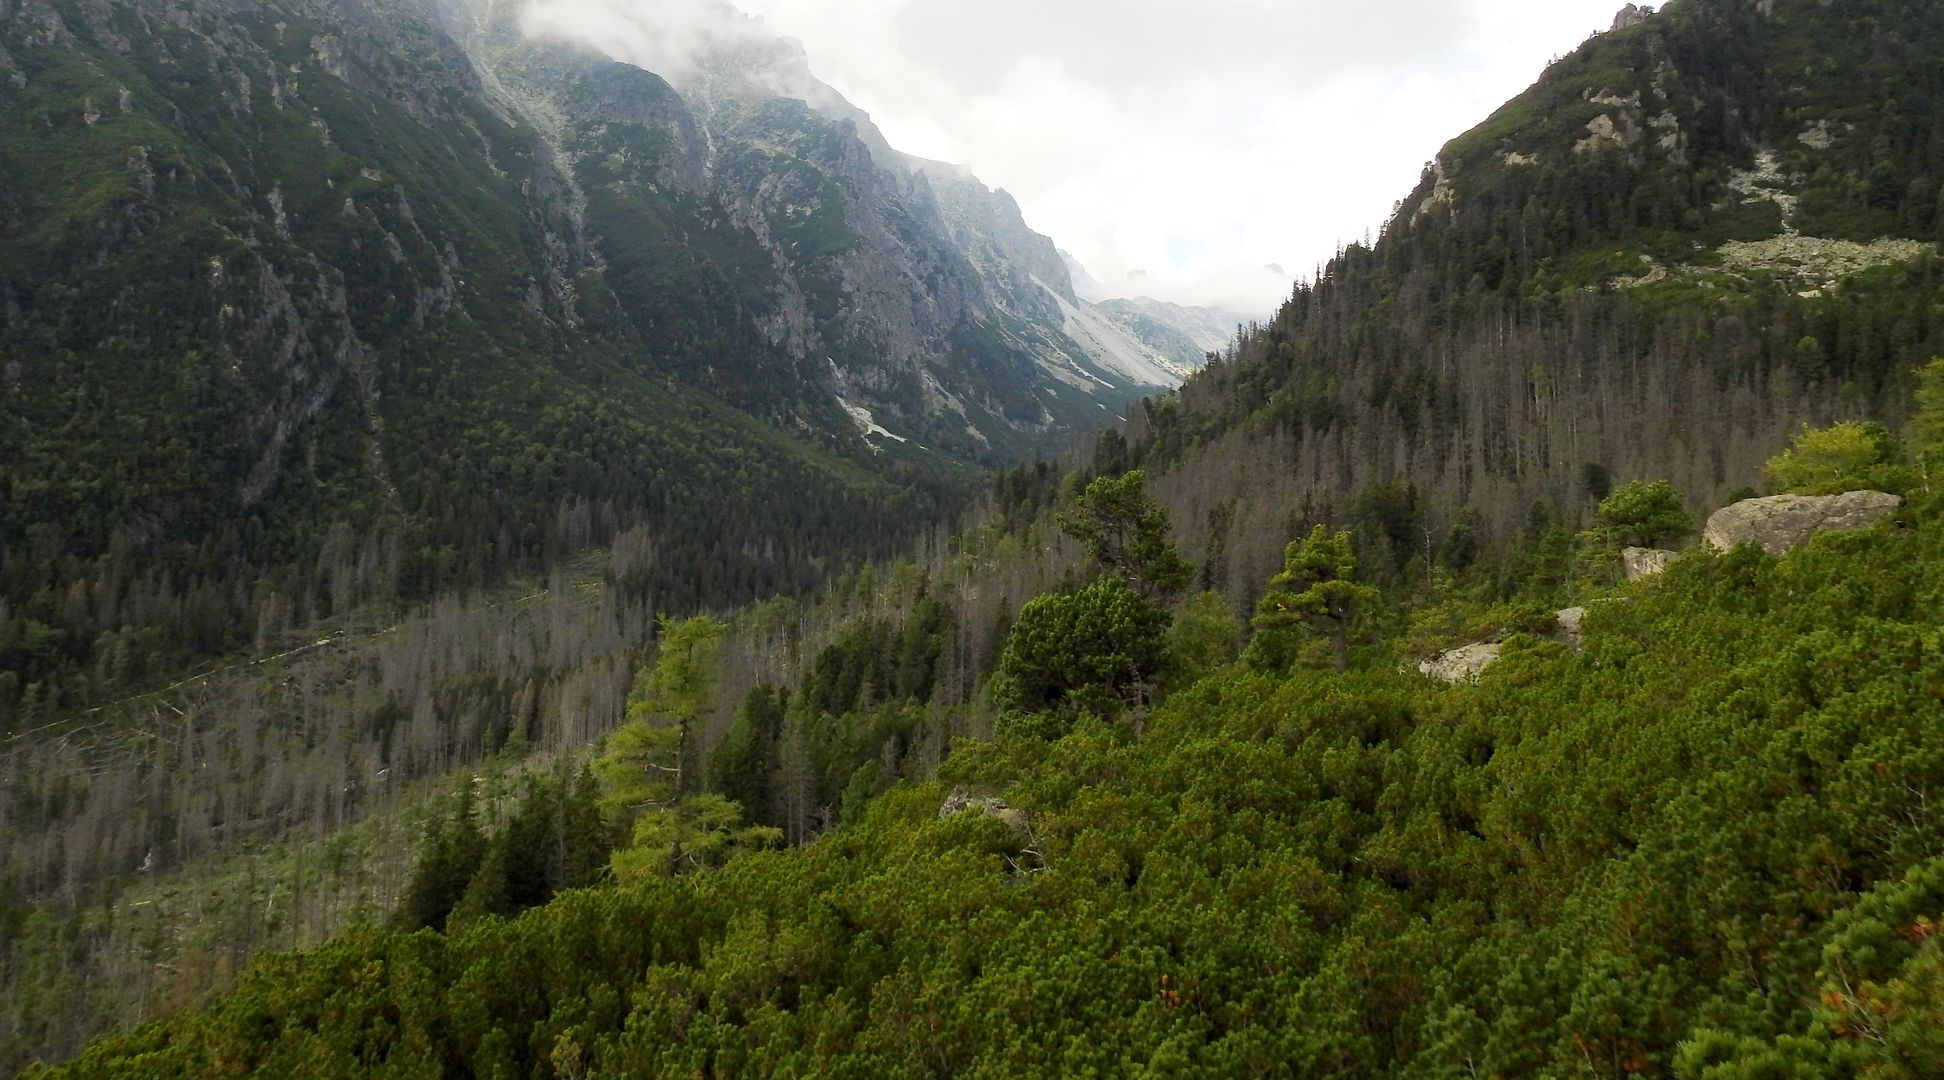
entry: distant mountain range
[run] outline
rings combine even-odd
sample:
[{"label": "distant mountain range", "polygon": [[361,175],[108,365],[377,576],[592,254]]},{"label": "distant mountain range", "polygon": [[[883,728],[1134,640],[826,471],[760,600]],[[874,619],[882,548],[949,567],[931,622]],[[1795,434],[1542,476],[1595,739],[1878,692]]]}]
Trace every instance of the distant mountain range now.
[{"label": "distant mountain range", "polygon": [[[813,425],[837,403],[878,450],[922,446],[968,461],[1012,457],[1142,395],[1174,386],[1196,366],[1157,352],[1078,297],[1052,241],[1029,229],[1011,196],[990,190],[964,167],[915,158],[893,149],[867,116],[814,76],[797,43],[738,31],[705,38],[675,84],[570,44],[531,40],[496,8],[469,35],[469,53],[522,116],[532,117],[587,207],[578,223],[593,258],[612,265],[639,257],[659,240],[638,228],[644,214],[682,238],[717,230],[741,252],[703,255],[731,280],[744,316],[769,348],[733,358],[700,381],[750,411]],[[610,274],[624,312],[639,312],[658,303]]]},{"label": "distant mountain range", "polygon": [[[1059,253],[1079,295],[1092,299],[1103,314],[1155,351],[1189,368],[1200,370],[1210,353],[1220,353],[1235,343],[1243,328],[1262,317],[1207,306],[1186,306],[1141,295],[1126,297],[1126,287],[1112,287],[1094,277],[1072,254],[1062,249]],[[1270,268],[1280,275],[1280,268]]]},{"label": "distant mountain range", "polygon": [[[978,468],[1054,447],[1182,380],[1202,356],[1121,322],[1077,295],[1055,246],[967,170],[899,154],[860,111],[815,78],[796,44],[745,32],[706,41],[679,85],[574,44],[527,37],[519,5],[430,1],[19,0],[0,9],[0,706],[32,685],[43,712],[97,699],[190,657],[231,648],[269,605],[297,622],[370,597],[423,595],[533,567],[638,524],[655,533],[657,602],[684,608],[808,585],[829,559],[883,552],[978,479]],[[109,641],[148,633],[129,674],[80,679]],[[66,605],[75,587],[124,595],[146,573],[143,604]],[[363,569],[346,576],[319,569],[340,559]],[[327,556],[334,528],[355,543]]]}]

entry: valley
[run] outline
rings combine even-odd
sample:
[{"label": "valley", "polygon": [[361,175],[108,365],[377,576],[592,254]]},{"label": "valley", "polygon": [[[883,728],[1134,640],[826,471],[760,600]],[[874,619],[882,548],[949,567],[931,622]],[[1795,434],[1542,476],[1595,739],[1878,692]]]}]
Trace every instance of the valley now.
[{"label": "valley", "polygon": [[[1437,155],[1373,240],[1348,244],[1268,317],[1099,293],[1099,283],[968,169],[903,154],[786,39],[709,35],[669,79],[532,28],[495,3],[4,0],[0,5],[0,882],[0,1070],[28,1075],[1391,1075],[1928,1076],[1938,1061],[1939,756],[1941,513],[1931,478],[1944,458],[1944,81],[1931,63],[1944,23],[1917,0],[1688,0],[1618,19]],[[1764,493],[1889,492],[1893,512],[1779,552],[1697,542],[1708,514]],[[1419,672],[1475,644],[1495,658],[1446,680]],[[1664,573],[1631,581],[1632,548],[1667,549]]]}]

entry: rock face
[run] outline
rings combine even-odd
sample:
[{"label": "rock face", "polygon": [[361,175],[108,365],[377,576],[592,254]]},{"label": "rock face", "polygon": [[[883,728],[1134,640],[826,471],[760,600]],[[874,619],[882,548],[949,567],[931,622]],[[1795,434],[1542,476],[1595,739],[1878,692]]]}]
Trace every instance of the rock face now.
[{"label": "rock face", "polygon": [[1678,553],[1670,550],[1629,547],[1622,552],[1622,559],[1627,581],[1636,581],[1661,573]]},{"label": "rock face", "polygon": [[1102,313],[1151,347],[1177,364],[1194,369],[1201,367],[1208,353],[1221,353],[1234,338],[1238,325],[1250,321],[1249,317],[1237,312],[1205,307],[1187,307],[1143,296],[1136,298],[1117,298],[1100,301],[1096,306]]},{"label": "rock face", "polygon": [[521,6],[464,0],[490,28],[474,56],[534,127],[552,132],[566,177],[585,194],[584,234],[611,267],[701,265],[704,280],[735,283],[708,318],[669,300],[668,271],[605,274],[631,318],[676,338],[655,343],[674,354],[691,325],[746,324],[757,339],[749,348],[694,358],[681,369],[728,402],[786,428],[810,426],[843,443],[855,438],[877,451],[908,442],[972,462],[1018,454],[1179,383],[1196,366],[1171,361],[1078,296],[1054,242],[1030,228],[1012,195],[990,189],[966,167],[918,158],[895,150],[867,115],[813,75],[800,44],[768,37],[727,14],[702,28],[692,63],[655,74],[636,66],[625,42],[598,43],[616,58],[571,41],[530,39],[505,14]]},{"label": "rock face", "polygon": [[1476,682],[1481,672],[1497,660],[1503,647],[1498,643],[1477,643],[1453,649],[1420,663],[1419,670],[1424,675],[1447,683]]},{"label": "rock face", "polygon": [[1773,555],[1781,555],[1821,533],[1865,528],[1893,513],[1902,505],[1902,498],[1879,491],[1854,491],[1832,496],[1783,495],[1745,500],[1716,511],[1707,521],[1703,539],[1717,550],[1726,551],[1742,544],[1753,544]]},{"label": "rock face", "polygon": [[937,817],[944,818],[966,813],[976,813],[981,816],[996,818],[1018,831],[1026,832],[1029,828],[1026,812],[994,796],[976,796],[962,788],[954,788],[940,807]]},{"label": "rock face", "polygon": [[1629,3],[1616,14],[1609,32],[1616,31],[1635,25],[1643,21],[1652,11],[1652,7],[1644,9],[1635,4]]}]

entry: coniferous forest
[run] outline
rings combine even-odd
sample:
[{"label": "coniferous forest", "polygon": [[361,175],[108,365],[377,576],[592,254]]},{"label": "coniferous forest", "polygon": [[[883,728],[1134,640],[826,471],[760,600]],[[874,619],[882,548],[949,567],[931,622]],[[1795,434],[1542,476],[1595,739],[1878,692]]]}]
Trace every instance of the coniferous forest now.
[{"label": "coniferous forest", "polygon": [[[717,211],[614,172],[686,134],[663,116],[553,174],[552,144],[487,106],[447,31],[377,35],[359,62],[389,78],[443,55],[431,90],[370,104],[349,78],[318,153],[356,226],[270,227],[229,165],[310,124],[225,103],[220,117],[154,123],[141,160],[174,209],[102,234],[85,197],[60,221],[45,214],[71,127],[0,109],[0,365],[0,767],[0,1071],[28,1076],[1655,1076],[1706,1079],[1944,1076],[1944,76],[1944,13],[1922,0],[1680,0],[1599,33],[1440,154],[1374,239],[1345,248],[1183,385],[1068,446],[1017,445],[954,460],[838,438],[748,319],[771,300],[721,291],[754,256],[700,225]],[[57,23],[132,81],[153,59],[111,44],[146,9],[0,0],[0,80],[45,110],[83,70],[48,64]],[[564,293],[524,259],[566,265],[573,195],[532,195],[554,174],[586,180],[594,209],[662,239],[586,263]],[[675,92],[573,68],[572,91],[663,109]],[[210,235],[233,245],[178,302],[156,292]],[[240,358],[274,338],[297,358],[267,390]],[[341,242],[387,252],[365,280],[325,271]],[[211,337],[239,309],[288,319]],[[122,171],[135,144],[87,150]]]}]

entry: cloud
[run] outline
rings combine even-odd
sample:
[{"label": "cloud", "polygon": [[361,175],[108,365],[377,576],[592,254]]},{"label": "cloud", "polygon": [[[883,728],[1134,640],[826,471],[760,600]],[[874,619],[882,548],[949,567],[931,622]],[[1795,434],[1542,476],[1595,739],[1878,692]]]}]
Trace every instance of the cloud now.
[{"label": "cloud", "polygon": [[[1033,227],[1050,235],[1112,289],[1267,314],[1288,292],[1290,280],[1261,269],[1276,262],[1306,277],[1341,245],[1377,231],[1440,147],[1531,83],[1547,62],[1607,25],[1619,0],[1067,0],[740,0],[760,22],[729,15],[732,33],[786,34],[802,41],[816,74],[872,115],[893,146],[920,156],[967,163],[989,184],[1012,192]],[[679,81],[697,49],[724,26],[718,6],[694,0],[547,0],[532,18],[557,32],[576,28],[612,53]]]},{"label": "cloud", "polygon": [[758,17],[744,13],[716,0],[535,0],[521,12],[521,29],[530,36],[578,41],[593,47],[612,57],[656,73],[673,84],[687,80],[704,57],[730,47],[766,42],[778,36]]}]

